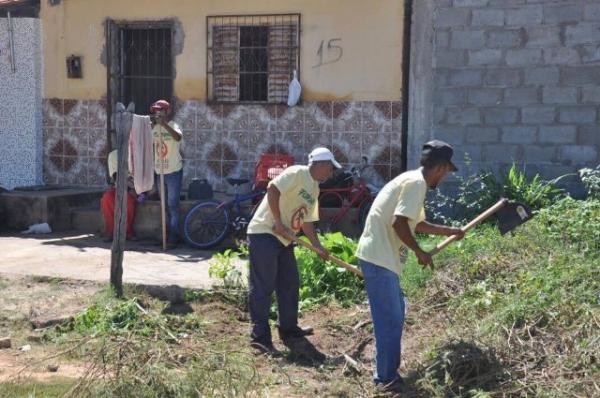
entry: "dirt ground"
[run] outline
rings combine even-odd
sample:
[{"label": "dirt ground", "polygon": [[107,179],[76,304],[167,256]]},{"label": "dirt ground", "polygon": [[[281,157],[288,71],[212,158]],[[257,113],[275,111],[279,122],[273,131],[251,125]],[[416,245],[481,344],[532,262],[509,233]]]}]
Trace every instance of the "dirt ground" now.
[{"label": "dirt ground", "polygon": [[[348,389],[354,390],[349,396],[371,396],[373,392],[371,378],[374,351],[370,316],[367,303],[347,308],[332,306],[322,307],[302,314],[300,324],[314,326],[315,334],[309,338],[285,344],[278,339],[275,327],[273,333],[275,347],[289,354],[279,358],[256,357],[255,365],[259,372],[274,374],[287,380],[270,387],[269,395],[290,397],[297,396],[348,396]],[[0,350],[0,382],[18,381],[19,377],[41,382],[49,382],[57,378],[78,379],[85,371],[85,364],[61,354],[59,346],[38,341],[40,332],[33,329],[32,322],[72,316],[87,307],[102,290],[102,286],[92,282],[71,281],[47,278],[0,275],[0,338],[9,335],[12,339],[12,348]],[[247,313],[234,305],[219,301],[191,302],[191,309],[202,316],[206,323],[202,334],[208,340],[223,341],[226,345],[251,352],[247,345],[250,325]],[[436,338],[438,327],[431,327],[442,320],[430,319],[419,319],[416,312],[408,314],[403,341],[403,362],[401,372],[408,375],[422,357],[423,346]],[[356,361],[353,365],[347,361],[345,354]],[[32,348],[26,352],[19,348],[28,345]],[[50,372],[48,364],[59,368]]]},{"label": "dirt ground", "polygon": [[[39,359],[52,355],[53,351],[51,347],[47,347],[39,343],[41,334],[35,331],[33,323],[44,324],[53,320],[73,316],[86,307],[101,289],[100,285],[92,282],[62,280],[44,277],[28,277],[0,275],[0,338],[10,337],[12,345],[11,349],[0,349],[0,382],[10,380],[16,377],[30,377],[40,381],[44,381],[56,377],[77,377],[85,367],[81,364],[60,362],[56,360],[45,361],[37,363]],[[47,365],[59,365],[57,371],[52,372],[47,369]],[[31,346],[30,350],[21,348]]]}]

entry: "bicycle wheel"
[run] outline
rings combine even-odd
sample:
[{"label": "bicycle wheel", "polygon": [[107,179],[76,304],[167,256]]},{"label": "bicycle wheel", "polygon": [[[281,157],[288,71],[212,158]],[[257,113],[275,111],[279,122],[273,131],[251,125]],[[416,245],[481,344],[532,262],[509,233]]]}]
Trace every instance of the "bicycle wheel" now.
[{"label": "bicycle wheel", "polygon": [[240,201],[240,203],[248,203],[248,205],[241,208],[239,210],[235,207],[230,211],[231,219],[231,234],[234,239],[236,246],[247,245],[249,244],[247,234],[247,229],[250,222],[254,216],[264,196],[264,192],[258,192],[261,194],[254,197],[248,198]]},{"label": "bicycle wheel", "polygon": [[195,205],[187,214],[185,218],[183,231],[185,240],[192,246],[201,249],[207,249],[215,246],[222,242],[229,232],[230,220],[229,210],[225,207],[219,207],[222,203],[215,201],[207,201]]}]

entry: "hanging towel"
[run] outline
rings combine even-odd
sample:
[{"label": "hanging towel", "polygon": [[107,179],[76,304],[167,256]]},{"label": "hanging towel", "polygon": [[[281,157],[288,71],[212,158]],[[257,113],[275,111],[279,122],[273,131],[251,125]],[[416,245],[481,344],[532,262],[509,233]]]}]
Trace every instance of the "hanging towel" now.
[{"label": "hanging towel", "polygon": [[152,190],[154,179],[153,141],[151,124],[149,116],[133,115],[132,126],[129,141],[129,168],[133,176],[135,192],[139,194]]}]

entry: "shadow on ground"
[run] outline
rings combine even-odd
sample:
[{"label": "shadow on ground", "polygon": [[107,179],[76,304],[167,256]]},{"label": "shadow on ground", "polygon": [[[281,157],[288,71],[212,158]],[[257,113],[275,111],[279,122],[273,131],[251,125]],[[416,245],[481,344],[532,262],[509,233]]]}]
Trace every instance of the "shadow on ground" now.
[{"label": "shadow on ground", "polygon": [[323,352],[320,352],[307,338],[304,337],[300,338],[291,338],[282,340],[282,344],[289,349],[289,353],[285,357],[286,360],[298,366],[313,367],[318,367],[326,361],[327,357]]},{"label": "shadow on ground", "polygon": [[[111,249],[112,242],[105,242],[100,236],[92,234],[57,233],[33,235],[17,234],[11,233],[9,234],[2,234],[3,237],[16,237],[20,239],[31,239],[43,241],[42,245],[55,246],[67,246],[75,248],[82,252],[86,252],[87,249],[92,248]],[[177,247],[163,252],[167,255],[177,258],[173,261],[184,262],[195,262],[202,260],[211,259],[213,251],[204,251],[188,247],[183,243],[179,243]],[[142,253],[163,253],[161,242],[150,239],[134,241],[126,241],[125,246],[126,251]]]}]

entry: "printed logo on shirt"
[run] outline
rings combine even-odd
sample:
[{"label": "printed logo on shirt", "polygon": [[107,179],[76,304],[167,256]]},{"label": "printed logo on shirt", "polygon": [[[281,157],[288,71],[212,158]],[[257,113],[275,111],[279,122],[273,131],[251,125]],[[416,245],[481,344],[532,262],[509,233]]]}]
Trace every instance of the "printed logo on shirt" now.
[{"label": "printed logo on shirt", "polygon": [[[168,153],[168,148],[167,146],[163,141],[162,146],[160,144],[161,143],[156,143],[156,151],[159,155],[159,157],[163,158],[163,159],[167,157]],[[160,145],[161,147],[159,151],[159,147]]]},{"label": "printed logo on shirt", "polygon": [[315,202],[315,200],[311,194],[307,192],[303,187],[299,192],[299,195],[308,203],[312,206]]},{"label": "printed logo on shirt", "polygon": [[304,222],[305,217],[308,212],[308,210],[306,206],[302,206],[296,210],[292,215],[290,225],[292,230],[296,231],[300,230]]}]

